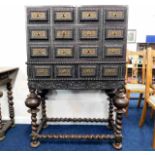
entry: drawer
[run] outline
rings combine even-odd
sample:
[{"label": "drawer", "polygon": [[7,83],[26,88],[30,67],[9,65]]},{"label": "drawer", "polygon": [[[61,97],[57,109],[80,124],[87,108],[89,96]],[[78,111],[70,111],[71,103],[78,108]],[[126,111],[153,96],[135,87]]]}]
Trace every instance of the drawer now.
[{"label": "drawer", "polygon": [[124,45],[105,45],[104,50],[104,56],[107,57],[123,57],[123,50],[125,50],[123,46]]},{"label": "drawer", "polygon": [[49,29],[41,28],[43,29],[39,29],[33,28],[35,29],[29,29],[29,40],[32,41],[39,41],[37,40],[42,41],[48,41],[49,39],[49,35],[50,37],[49,33]]},{"label": "drawer", "polygon": [[31,45],[29,48],[30,53],[30,57],[33,58],[49,58],[50,48],[48,45]]},{"label": "drawer", "polygon": [[55,79],[57,77],[65,77],[63,78],[67,77],[65,78],[69,77],[68,78],[74,77],[75,71],[75,70],[74,66],[68,65],[56,65],[55,68],[55,72],[54,70],[55,75]]},{"label": "drawer", "polygon": [[74,40],[74,29],[70,28],[64,28],[66,29],[62,28],[55,28],[54,31],[54,36],[55,40]]},{"label": "drawer", "polygon": [[106,20],[109,21],[124,21],[125,19],[125,10],[106,10]]},{"label": "drawer", "polygon": [[105,34],[105,38],[108,39],[123,39],[124,37],[124,29],[122,28],[107,28]]},{"label": "drawer", "polygon": [[34,71],[35,77],[39,78],[40,76],[40,78],[51,77],[51,67],[49,66],[34,66]]},{"label": "drawer", "polygon": [[78,76],[83,77],[96,77],[97,75],[97,66],[95,65],[80,65],[79,68],[79,73],[80,75]]},{"label": "drawer", "polygon": [[82,58],[98,58],[99,52],[99,47],[94,45],[95,46],[89,45],[90,46],[86,45],[81,45],[79,48],[79,57]]},{"label": "drawer", "polygon": [[81,8],[79,11],[79,15],[81,23],[82,22],[87,22],[88,21],[90,22],[93,21],[91,22],[96,21],[94,22],[98,21],[99,21],[99,10],[98,9],[90,8]]},{"label": "drawer", "polygon": [[55,8],[53,12],[53,16],[54,22],[73,22],[74,20],[74,8]]},{"label": "drawer", "polygon": [[98,28],[81,28],[79,29],[79,33],[80,37],[79,35],[80,40],[98,40],[99,38],[99,32]]},{"label": "drawer", "polygon": [[56,58],[73,58],[74,56],[74,46],[70,45],[59,45],[58,47],[58,45],[54,47],[54,54]]},{"label": "drawer", "polygon": [[31,8],[27,10],[28,12],[28,22],[32,24],[35,23],[41,23],[39,24],[45,23],[49,23],[50,16],[49,18],[50,15],[49,10],[46,8]]},{"label": "drawer", "polygon": [[106,66],[102,66],[102,72],[101,70],[102,76],[103,77],[114,77],[114,78],[122,76],[120,74],[120,67],[117,65],[113,66],[115,65],[111,66],[113,65],[104,65]]}]

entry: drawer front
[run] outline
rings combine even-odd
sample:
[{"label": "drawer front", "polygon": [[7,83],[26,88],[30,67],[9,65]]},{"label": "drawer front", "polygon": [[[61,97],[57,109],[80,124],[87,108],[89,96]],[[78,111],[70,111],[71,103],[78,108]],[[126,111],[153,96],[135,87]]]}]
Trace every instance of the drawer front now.
[{"label": "drawer front", "polygon": [[105,45],[104,51],[105,55],[105,57],[123,57],[123,52],[124,48],[123,50],[123,45]]},{"label": "drawer front", "polygon": [[42,77],[51,77],[51,70],[50,66],[34,66],[35,73],[35,77],[39,77],[37,78]]},{"label": "drawer front", "polygon": [[125,11],[123,10],[107,10],[106,13],[106,20],[115,21],[121,21],[125,20]]},{"label": "drawer front", "polygon": [[86,9],[82,9],[81,11],[80,9],[80,16],[79,14],[80,18],[80,21],[84,22],[91,21],[99,21],[99,10]]},{"label": "drawer front", "polygon": [[30,11],[29,18],[29,22],[31,23],[36,22],[38,22],[43,23],[41,22],[45,23],[43,22],[48,22],[48,17],[49,15],[48,10],[44,11],[39,11],[35,10],[37,11]]},{"label": "drawer front", "polygon": [[79,49],[80,58],[97,58],[98,56],[99,51],[98,53],[99,50],[99,47],[95,46],[80,46]]},{"label": "drawer front", "polygon": [[97,75],[97,67],[94,65],[82,65],[80,66],[79,67],[80,77],[96,77]]},{"label": "drawer front", "polygon": [[42,46],[38,45],[40,46],[31,45],[30,48],[30,54],[31,58],[48,58],[49,56],[50,47],[48,46]]},{"label": "drawer front", "polygon": [[64,65],[59,65],[55,66],[55,77],[74,77],[74,66]]},{"label": "drawer front", "polygon": [[124,29],[116,29],[112,28],[114,29],[106,29],[106,34],[105,38],[108,39],[123,39],[124,37]]},{"label": "drawer front", "polygon": [[115,65],[117,66],[103,66],[102,69],[102,77],[120,77],[119,66]]},{"label": "drawer front", "polygon": [[47,29],[33,29],[29,30],[29,39],[33,41],[34,40],[43,40],[48,41],[49,39],[49,30]]},{"label": "drawer front", "polygon": [[72,29],[55,29],[54,32],[55,36],[55,40],[73,40],[74,38],[74,30]]},{"label": "drawer front", "polygon": [[65,10],[61,11],[54,11],[54,21],[57,22],[70,22],[74,21],[74,13],[72,9],[72,11],[68,11]]},{"label": "drawer front", "polygon": [[56,46],[58,47],[54,47],[55,57],[58,58],[73,58],[74,56],[74,47],[72,46]]},{"label": "drawer front", "polygon": [[80,28],[80,40],[98,40],[99,38],[99,32],[98,28]]}]

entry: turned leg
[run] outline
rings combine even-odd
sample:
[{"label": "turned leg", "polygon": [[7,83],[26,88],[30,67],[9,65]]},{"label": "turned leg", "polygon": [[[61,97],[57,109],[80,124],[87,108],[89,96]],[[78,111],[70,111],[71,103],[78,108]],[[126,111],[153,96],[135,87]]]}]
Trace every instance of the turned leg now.
[{"label": "turned leg", "polygon": [[12,126],[14,126],[14,107],[13,96],[12,87],[11,80],[9,80],[9,82],[7,84],[7,94],[9,106],[9,115],[12,122]]},{"label": "turned leg", "polygon": [[106,92],[109,97],[109,120],[108,124],[109,122],[108,127],[111,129],[113,129],[114,125],[114,114],[113,116],[114,112],[114,107],[113,102],[113,98],[115,95],[115,94],[114,90],[106,90]]},{"label": "turned leg", "polygon": [[139,123],[139,127],[142,127],[145,121],[146,117],[146,116],[148,105],[146,101],[145,99],[144,104],[141,116]]},{"label": "turned leg", "polygon": [[[3,130],[2,132],[3,127],[2,120],[1,107],[1,103],[0,105],[0,141],[4,139],[5,137]],[[0,92],[0,97],[4,96],[3,95],[3,92],[1,90]]]},{"label": "turned leg", "polygon": [[[2,124],[2,120],[1,107],[1,102],[0,104],[0,130],[1,130],[3,126]],[[0,92],[0,97],[4,96],[3,95],[3,92],[1,90]]]},{"label": "turned leg", "polygon": [[113,144],[114,148],[119,149],[123,148],[122,147],[122,116],[125,111],[126,108],[128,104],[128,100],[124,92],[124,89],[122,88],[120,89],[118,89],[118,90],[115,97],[114,98],[114,104],[116,108],[116,113],[115,128],[114,132],[115,138],[115,140]]},{"label": "turned leg", "polygon": [[38,110],[37,107],[38,107],[40,103],[40,99],[35,92],[35,90],[30,88],[30,94],[27,98],[25,102],[26,105],[29,109],[30,107],[31,117],[31,125],[32,129],[31,140],[31,146],[34,147],[38,147],[40,144],[39,139],[38,141],[37,126],[37,114]]},{"label": "turned leg", "polygon": [[141,102],[143,95],[143,93],[140,93],[138,101],[137,108],[140,108]]},{"label": "turned leg", "polygon": [[[128,103],[128,104],[126,108],[126,113],[125,113],[127,117],[128,115],[129,101]],[[127,91],[127,96],[128,100],[130,100],[130,90]]]},{"label": "turned leg", "polygon": [[45,90],[41,90],[43,91],[38,91],[37,93],[41,98],[41,108],[42,116],[42,120],[44,123],[43,128],[46,128],[47,127],[47,123],[46,119],[47,121],[46,107],[46,101],[45,103],[47,91]]}]

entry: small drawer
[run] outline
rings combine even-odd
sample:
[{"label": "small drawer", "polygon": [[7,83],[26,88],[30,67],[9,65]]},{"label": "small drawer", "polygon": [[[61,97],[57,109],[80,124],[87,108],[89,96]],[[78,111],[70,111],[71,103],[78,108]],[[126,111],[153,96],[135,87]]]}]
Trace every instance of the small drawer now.
[{"label": "small drawer", "polygon": [[51,77],[51,70],[50,66],[34,66],[35,73],[35,77]]},{"label": "small drawer", "polygon": [[28,17],[29,23],[37,23],[35,22],[40,23],[48,23],[49,21],[49,11],[47,10],[30,10],[29,13]]},{"label": "small drawer", "polygon": [[55,9],[54,14],[54,21],[57,22],[73,22],[74,20],[74,11],[73,10],[69,10],[68,11],[66,10],[59,11],[59,10],[56,11]]},{"label": "small drawer", "polygon": [[125,17],[125,11],[123,10],[106,10],[106,20],[109,21],[124,21]]},{"label": "small drawer", "polygon": [[97,10],[91,9],[87,8],[89,9],[81,9],[80,12],[80,16],[79,14],[80,18],[80,21],[82,22],[93,21],[91,22],[95,21],[99,21],[99,10],[95,9]]},{"label": "small drawer", "polygon": [[123,57],[123,48],[124,50],[123,45],[106,45],[104,49],[105,53],[105,57]]},{"label": "small drawer", "polygon": [[49,39],[49,30],[47,29],[32,29],[30,30],[29,31],[29,39],[32,40],[41,40],[48,41]]},{"label": "small drawer", "polygon": [[80,40],[98,40],[99,38],[99,32],[98,28],[80,28]]},{"label": "small drawer", "polygon": [[80,46],[79,49],[80,58],[97,58],[98,57],[99,49],[97,46]]},{"label": "small drawer", "polygon": [[102,69],[102,77],[118,77],[119,75],[119,66],[103,66]]},{"label": "small drawer", "polygon": [[74,69],[74,66],[64,65],[58,65],[56,66],[55,67],[55,77],[74,77],[74,71],[75,73]]},{"label": "small drawer", "polygon": [[43,46],[38,45],[40,46],[31,45],[33,46],[30,46],[30,54],[31,58],[48,58],[49,56],[50,47],[45,45]]},{"label": "small drawer", "polygon": [[118,28],[117,29],[113,28],[111,29],[106,29],[106,34],[105,38],[108,39],[123,39],[124,37],[124,29]]},{"label": "small drawer", "polygon": [[80,73],[80,77],[96,77],[97,75],[97,67],[94,65],[83,65],[79,66],[80,68],[79,67],[80,71],[79,70]]},{"label": "small drawer", "polygon": [[73,58],[74,56],[74,47],[72,46],[58,46],[56,47],[55,45],[54,49],[55,57],[58,58]]},{"label": "small drawer", "polygon": [[54,29],[55,40],[73,40],[74,38],[74,30],[72,29],[64,29],[60,28],[62,29],[58,28],[60,29]]}]

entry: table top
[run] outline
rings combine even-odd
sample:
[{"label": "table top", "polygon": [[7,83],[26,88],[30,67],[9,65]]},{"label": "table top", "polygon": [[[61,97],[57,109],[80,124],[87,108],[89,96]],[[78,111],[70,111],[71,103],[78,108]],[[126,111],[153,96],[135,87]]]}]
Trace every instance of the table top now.
[{"label": "table top", "polygon": [[2,74],[16,71],[19,69],[16,67],[0,67],[0,74]]}]

